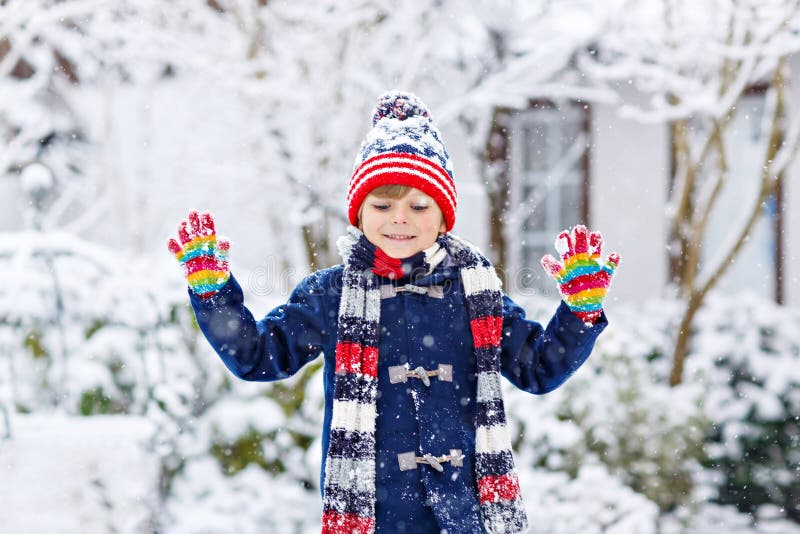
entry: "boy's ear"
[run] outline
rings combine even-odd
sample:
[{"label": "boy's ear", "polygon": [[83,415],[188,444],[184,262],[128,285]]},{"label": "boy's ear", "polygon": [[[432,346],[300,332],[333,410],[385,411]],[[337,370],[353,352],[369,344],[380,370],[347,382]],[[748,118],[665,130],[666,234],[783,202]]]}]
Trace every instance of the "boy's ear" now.
[{"label": "boy's ear", "polygon": [[446,225],[444,220],[442,218],[442,222],[440,224],[439,230],[438,230],[440,234],[442,234],[446,233]]}]

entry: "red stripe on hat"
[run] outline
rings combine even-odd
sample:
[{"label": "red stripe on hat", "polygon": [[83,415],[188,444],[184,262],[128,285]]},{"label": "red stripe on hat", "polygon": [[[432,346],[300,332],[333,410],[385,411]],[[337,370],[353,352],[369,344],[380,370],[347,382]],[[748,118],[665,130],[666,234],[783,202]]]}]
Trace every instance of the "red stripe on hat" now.
[{"label": "red stripe on hat", "polygon": [[487,316],[477,318],[470,321],[470,324],[475,344],[475,348],[484,348],[492,346],[499,346],[501,342],[503,317],[497,316]]},{"label": "red stripe on hat", "polygon": [[394,279],[399,279],[406,275],[405,274],[402,268],[402,261],[399,259],[393,258],[389,256],[379,248],[377,248],[375,255],[373,266],[373,272],[378,275]]},{"label": "red stripe on hat", "polygon": [[353,173],[353,177],[357,177],[359,170],[367,167],[368,165],[388,159],[403,159],[418,162],[423,165],[432,167],[441,173],[442,177],[452,183],[449,173],[436,161],[421,155],[405,152],[385,152],[369,158],[360,163]]},{"label": "red stripe on hat", "polygon": [[322,521],[322,534],[370,534],[374,532],[375,526],[375,519],[368,517],[362,517],[352,514],[342,514],[332,511],[328,511],[323,514]]},{"label": "red stripe on hat", "polygon": [[481,478],[477,482],[479,493],[479,499],[481,504],[488,502],[496,502],[501,500],[512,501],[518,498],[520,494],[520,489],[518,480],[516,474],[508,474],[496,476],[489,475]]},{"label": "red stripe on hat", "polygon": [[360,344],[346,341],[337,343],[335,360],[336,362],[335,373],[359,373],[373,378],[377,378],[377,371],[378,351],[377,347],[364,346]]}]

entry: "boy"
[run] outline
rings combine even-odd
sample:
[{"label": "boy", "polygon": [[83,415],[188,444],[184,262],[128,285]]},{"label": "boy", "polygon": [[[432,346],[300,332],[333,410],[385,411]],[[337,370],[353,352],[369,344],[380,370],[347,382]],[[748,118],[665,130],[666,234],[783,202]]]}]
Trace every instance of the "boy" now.
[{"label": "boy", "polygon": [[559,283],[564,300],[546,328],[525,318],[525,312],[501,291],[499,280],[489,261],[475,248],[450,233],[455,221],[456,193],[449,157],[425,106],[411,93],[389,92],[380,98],[373,120],[373,128],[362,145],[348,188],[348,217],[352,226],[338,242],[344,263],[310,275],[297,286],[286,304],[274,309],[258,322],[244,305],[242,290],[227,268],[228,242],[217,242],[211,215],[192,212],[179,228],[180,242],[170,239],[169,248],[185,266],[191,300],[200,328],[230,370],[244,380],[273,381],[293,375],[304,365],[324,353],[325,406],[320,487],[323,495],[322,531],[328,533],[425,532],[524,532],[527,524],[510,445],[500,387],[501,374],[518,387],[536,395],[558,388],[585,360],[607,322],[601,306],[619,257],[612,254],[604,265],[599,264],[602,238],[581,226],[560,235],[557,243],[563,264],[548,256],[541,263]]}]

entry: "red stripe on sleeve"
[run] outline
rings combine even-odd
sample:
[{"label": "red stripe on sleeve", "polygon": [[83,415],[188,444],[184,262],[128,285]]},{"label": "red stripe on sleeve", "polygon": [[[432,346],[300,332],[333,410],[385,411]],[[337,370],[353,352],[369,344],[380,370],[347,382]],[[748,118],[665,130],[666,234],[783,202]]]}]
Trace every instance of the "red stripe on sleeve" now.
[{"label": "red stripe on sleeve", "polygon": [[500,500],[511,501],[515,500],[520,494],[520,489],[517,477],[513,474],[496,476],[486,476],[478,479],[479,499],[481,503],[490,502],[496,502]]},{"label": "red stripe on sleeve", "polygon": [[573,311],[573,314],[579,318],[585,323],[591,324],[595,324],[596,322],[602,314],[601,310],[596,311],[586,312],[577,311]]},{"label": "red stripe on sleeve", "polygon": [[502,333],[502,317],[496,316],[488,316],[474,319],[470,323],[476,349],[500,345]]}]

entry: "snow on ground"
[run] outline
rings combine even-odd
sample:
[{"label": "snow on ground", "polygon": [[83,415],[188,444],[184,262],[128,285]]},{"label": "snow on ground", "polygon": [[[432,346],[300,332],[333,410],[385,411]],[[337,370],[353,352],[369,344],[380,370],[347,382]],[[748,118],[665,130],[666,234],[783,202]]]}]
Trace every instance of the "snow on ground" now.
[{"label": "snow on ground", "polygon": [[12,420],[12,438],[0,442],[0,524],[5,533],[71,533],[144,532],[157,501],[158,459],[146,446],[154,427],[147,419],[134,416],[107,416],[79,417],[41,414],[31,415],[16,414]]}]

